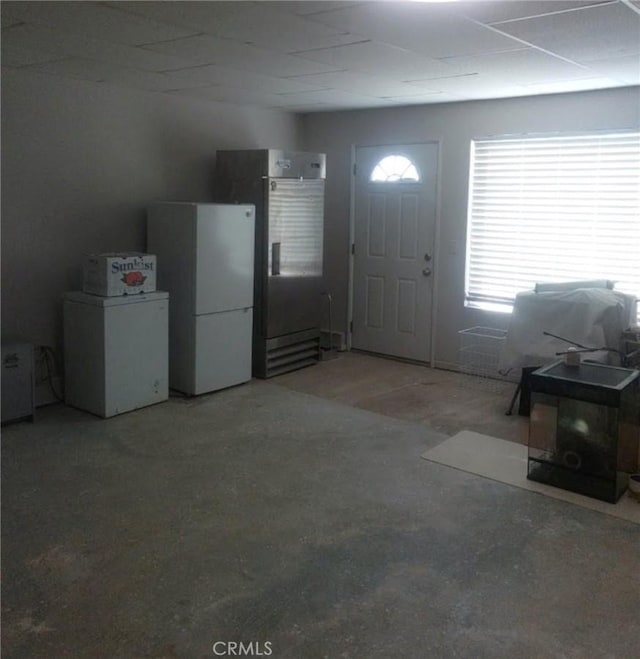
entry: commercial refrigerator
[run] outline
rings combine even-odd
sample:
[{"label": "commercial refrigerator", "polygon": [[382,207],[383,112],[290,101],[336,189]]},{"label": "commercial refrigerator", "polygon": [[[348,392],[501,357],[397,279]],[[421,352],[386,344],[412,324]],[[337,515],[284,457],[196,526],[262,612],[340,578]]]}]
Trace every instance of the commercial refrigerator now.
[{"label": "commercial refrigerator", "polygon": [[253,205],[239,205],[162,202],[149,207],[147,217],[147,250],[157,256],[157,281],[159,286],[169,291],[171,298],[169,329],[169,382],[171,388],[190,395],[202,394],[242,383],[251,379],[251,345],[253,306],[254,228],[255,211]]},{"label": "commercial refrigerator", "polygon": [[65,403],[103,417],[109,417],[168,399],[168,318],[169,296],[167,292],[158,291],[138,295],[103,297],[81,292],[69,292],[64,294],[64,337]]},{"label": "commercial refrigerator", "polygon": [[320,326],[322,303],[324,196],[326,165],[325,154],[263,149],[255,150],[217,151],[214,195],[217,200],[232,203],[252,203],[256,209],[255,245],[256,253],[253,340],[253,374],[258,377],[269,377],[316,363],[320,352]]}]

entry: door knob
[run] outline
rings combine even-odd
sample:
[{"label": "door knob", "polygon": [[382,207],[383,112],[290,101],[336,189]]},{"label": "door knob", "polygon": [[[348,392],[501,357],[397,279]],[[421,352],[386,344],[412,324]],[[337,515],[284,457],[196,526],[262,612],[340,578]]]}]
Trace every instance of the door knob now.
[{"label": "door knob", "polygon": [[423,276],[427,277],[431,275],[432,274],[432,270],[429,268],[424,268],[422,271]]},{"label": "door knob", "polygon": [[425,253],[424,258],[425,261],[427,262],[431,261],[432,256],[428,253]]}]

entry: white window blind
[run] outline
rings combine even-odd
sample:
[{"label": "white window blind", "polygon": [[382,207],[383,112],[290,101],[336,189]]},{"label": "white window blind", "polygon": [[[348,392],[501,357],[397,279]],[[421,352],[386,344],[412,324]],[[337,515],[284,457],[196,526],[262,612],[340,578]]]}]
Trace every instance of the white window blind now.
[{"label": "white window blind", "polygon": [[603,279],[616,281],[615,290],[640,295],[640,133],[621,133],[476,140],[472,141],[466,279],[466,300],[470,303],[510,307],[517,292],[532,289],[535,283]]}]

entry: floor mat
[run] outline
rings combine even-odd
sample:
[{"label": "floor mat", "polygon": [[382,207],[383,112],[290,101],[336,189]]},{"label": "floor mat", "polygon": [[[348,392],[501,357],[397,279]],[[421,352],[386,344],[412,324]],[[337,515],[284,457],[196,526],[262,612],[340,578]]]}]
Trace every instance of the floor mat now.
[{"label": "floor mat", "polygon": [[527,480],[527,447],[523,445],[469,431],[462,431],[422,454],[424,459],[548,496],[640,524],[640,503],[626,492],[616,504],[612,504],[554,487]]}]

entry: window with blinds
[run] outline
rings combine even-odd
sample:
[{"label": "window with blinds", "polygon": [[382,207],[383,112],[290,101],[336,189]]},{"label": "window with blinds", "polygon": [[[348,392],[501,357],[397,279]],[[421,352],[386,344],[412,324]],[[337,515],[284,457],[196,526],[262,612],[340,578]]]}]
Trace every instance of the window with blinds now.
[{"label": "window with blinds", "polygon": [[466,299],[468,305],[509,310],[517,292],[532,289],[535,283],[603,279],[616,281],[615,289],[640,296],[640,132],[476,140],[472,141],[467,244]]}]

